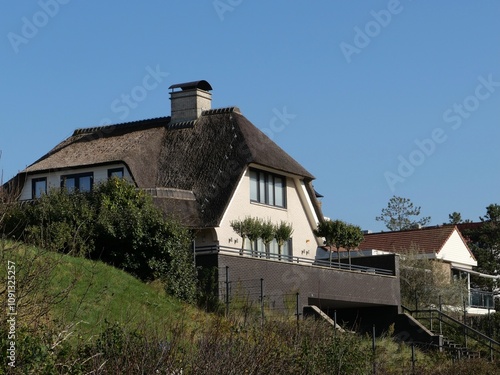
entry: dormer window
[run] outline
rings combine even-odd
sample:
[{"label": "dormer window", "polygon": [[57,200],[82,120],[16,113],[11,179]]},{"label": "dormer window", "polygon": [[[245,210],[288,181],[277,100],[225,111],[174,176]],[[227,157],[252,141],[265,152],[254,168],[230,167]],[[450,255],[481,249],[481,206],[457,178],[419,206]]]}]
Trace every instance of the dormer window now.
[{"label": "dormer window", "polygon": [[44,176],[44,178],[36,178],[32,179],[32,199],[40,198],[42,195],[47,193],[47,180]]},{"label": "dormer window", "polygon": [[286,196],[285,192],[286,186],[286,177],[255,169],[250,169],[250,198],[251,202],[260,203],[273,206],[286,208]]},{"label": "dormer window", "polygon": [[61,187],[65,187],[69,192],[77,191],[82,192],[89,192],[92,190],[93,182],[93,172],[88,172],[90,173],[85,173],[77,174],[62,176],[61,179]]}]

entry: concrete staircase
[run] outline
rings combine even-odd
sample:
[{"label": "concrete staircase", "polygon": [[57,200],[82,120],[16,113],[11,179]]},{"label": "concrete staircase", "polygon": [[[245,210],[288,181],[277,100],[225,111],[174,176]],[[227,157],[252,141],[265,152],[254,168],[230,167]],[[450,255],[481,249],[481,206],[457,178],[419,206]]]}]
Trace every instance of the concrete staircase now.
[{"label": "concrete staircase", "polygon": [[335,323],[333,319],[332,319],[326,314],[318,307],[314,305],[310,305],[308,306],[304,306],[303,309],[303,314],[304,318],[310,317],[314,317],[316,319],[321,319],[325,321],[341,332],[345,332],[345,330],[339,325]]}]

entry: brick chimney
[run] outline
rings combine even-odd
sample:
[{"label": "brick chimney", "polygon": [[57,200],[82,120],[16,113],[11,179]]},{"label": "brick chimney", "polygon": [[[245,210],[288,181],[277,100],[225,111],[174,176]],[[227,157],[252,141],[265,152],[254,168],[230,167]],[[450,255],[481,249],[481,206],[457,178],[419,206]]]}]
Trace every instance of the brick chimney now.
[{"label": "brick chimney", "polygon": [[171,122],[174,123],[195,120],[201,115],[202,111],[211,109],[211,93],[212,87],[208,82],[204,80],[196,81],[171,85],[168,89],[171,89],[170,97],[171,103]]}]

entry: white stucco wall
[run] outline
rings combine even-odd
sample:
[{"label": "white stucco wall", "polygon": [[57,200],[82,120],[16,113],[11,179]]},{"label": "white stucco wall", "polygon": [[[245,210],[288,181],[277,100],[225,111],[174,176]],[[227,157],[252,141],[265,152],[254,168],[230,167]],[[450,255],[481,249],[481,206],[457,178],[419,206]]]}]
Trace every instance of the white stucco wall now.
[{"label": "white stucco wall", "polygon": [[[243,219],[248,216],[261,218],[265,220],[269,219],[274,223],[278,223],[283,220],[291,224],[294,230],[292,237],[292,241],[293,255],[306,258],[314,259],[315,257],[318,244],[317,240],[312,231],[316,228],[317,218],[302,181],[296,177],[286,176],[286,208],[281,208],[253,202],[250,201],[250,182],[249,171],[248,167],[238,185],[218,228],[215,228],[218,244],[222,246],[241,247],[242,241],[241,237],[233,231],[230,225],[231,220]],[[283,173],[273,172],[282,175]]]},{"label": "white stucco wall", "polygon": [[455,229],[448,240],[446,242],[440,252],[436,256],[437,259],[441,259],[452,264],[456,266],[461,266],[465,268],[469,268],[473,266],[477,266],[477,262],[469,251],[466,245],[456,229]]},{"label": "white stucco wall", "polygon": [[124,164],[120,164],[115,164],[86,168],[70,169],[49,173],[28,175],[20,196],[20,200],[27,200],[32,199],[32,179],[47,177],[47,192],[52,188],[57,188],[61,186],[61,176],[84,173],[93,172],[94,176],[94,186],[99,183],[108,179],[108,169],[124,168],[124,176],[128,181],[133,181],[127,168]]}]

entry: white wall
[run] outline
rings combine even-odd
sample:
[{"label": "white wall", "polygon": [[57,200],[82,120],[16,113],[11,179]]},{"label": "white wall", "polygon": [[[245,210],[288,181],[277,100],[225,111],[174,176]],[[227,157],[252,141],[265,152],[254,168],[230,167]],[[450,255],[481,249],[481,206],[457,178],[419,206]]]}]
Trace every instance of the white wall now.
[{"label": "white wall", "polygon": [[[274,223],[278,223],[282,220],[291,224],[294,230],[292,237],[292,241],[293,255],[313,259],[315,258],[318,242],[312,231],[316,228],[317,218],[312,206],[310,200],[306,199],[307,195],[302,182],[296,177],[286,177],[286,208],[282,208],[256,203],[250,201],[250,183],[249,170],[248,167],[238,185],[218,228],[215,228],[219,245],[224,246],[237,247],[241,247],[242,243],[241,237],[233,231],[230,225],[231,220],[243,219],[248,216],[261,218],[265,220],[269,219]],[[282,175],[279,171],[274,173]]]},{"label": "white wall", "polygon": [[35,174],[27,176],[27,178],[20,196],[20,200],[27,200],[32,199],[32,179],[47,177],[47,187],[48,191],[53,188],[59,188],[61,185],[61,176],[92,172],[94,173],[94,185],[99,183],[108,179],[108,169],[124,168],[124,176],[127,180],[132,181],[129,171],[125,165],[117,163],[109,165],[96,167],[72,169],[42,174]]},{"label": "white wall", "polygon": [[454,230],[452,234],[436,257],[437,259],[441,259],[447,262],[449,262],[456,266],[462,266],[465,268],[469,268],[472,266],[477,266],[477,262],[469,251],[466,245],[457,230]]}]

